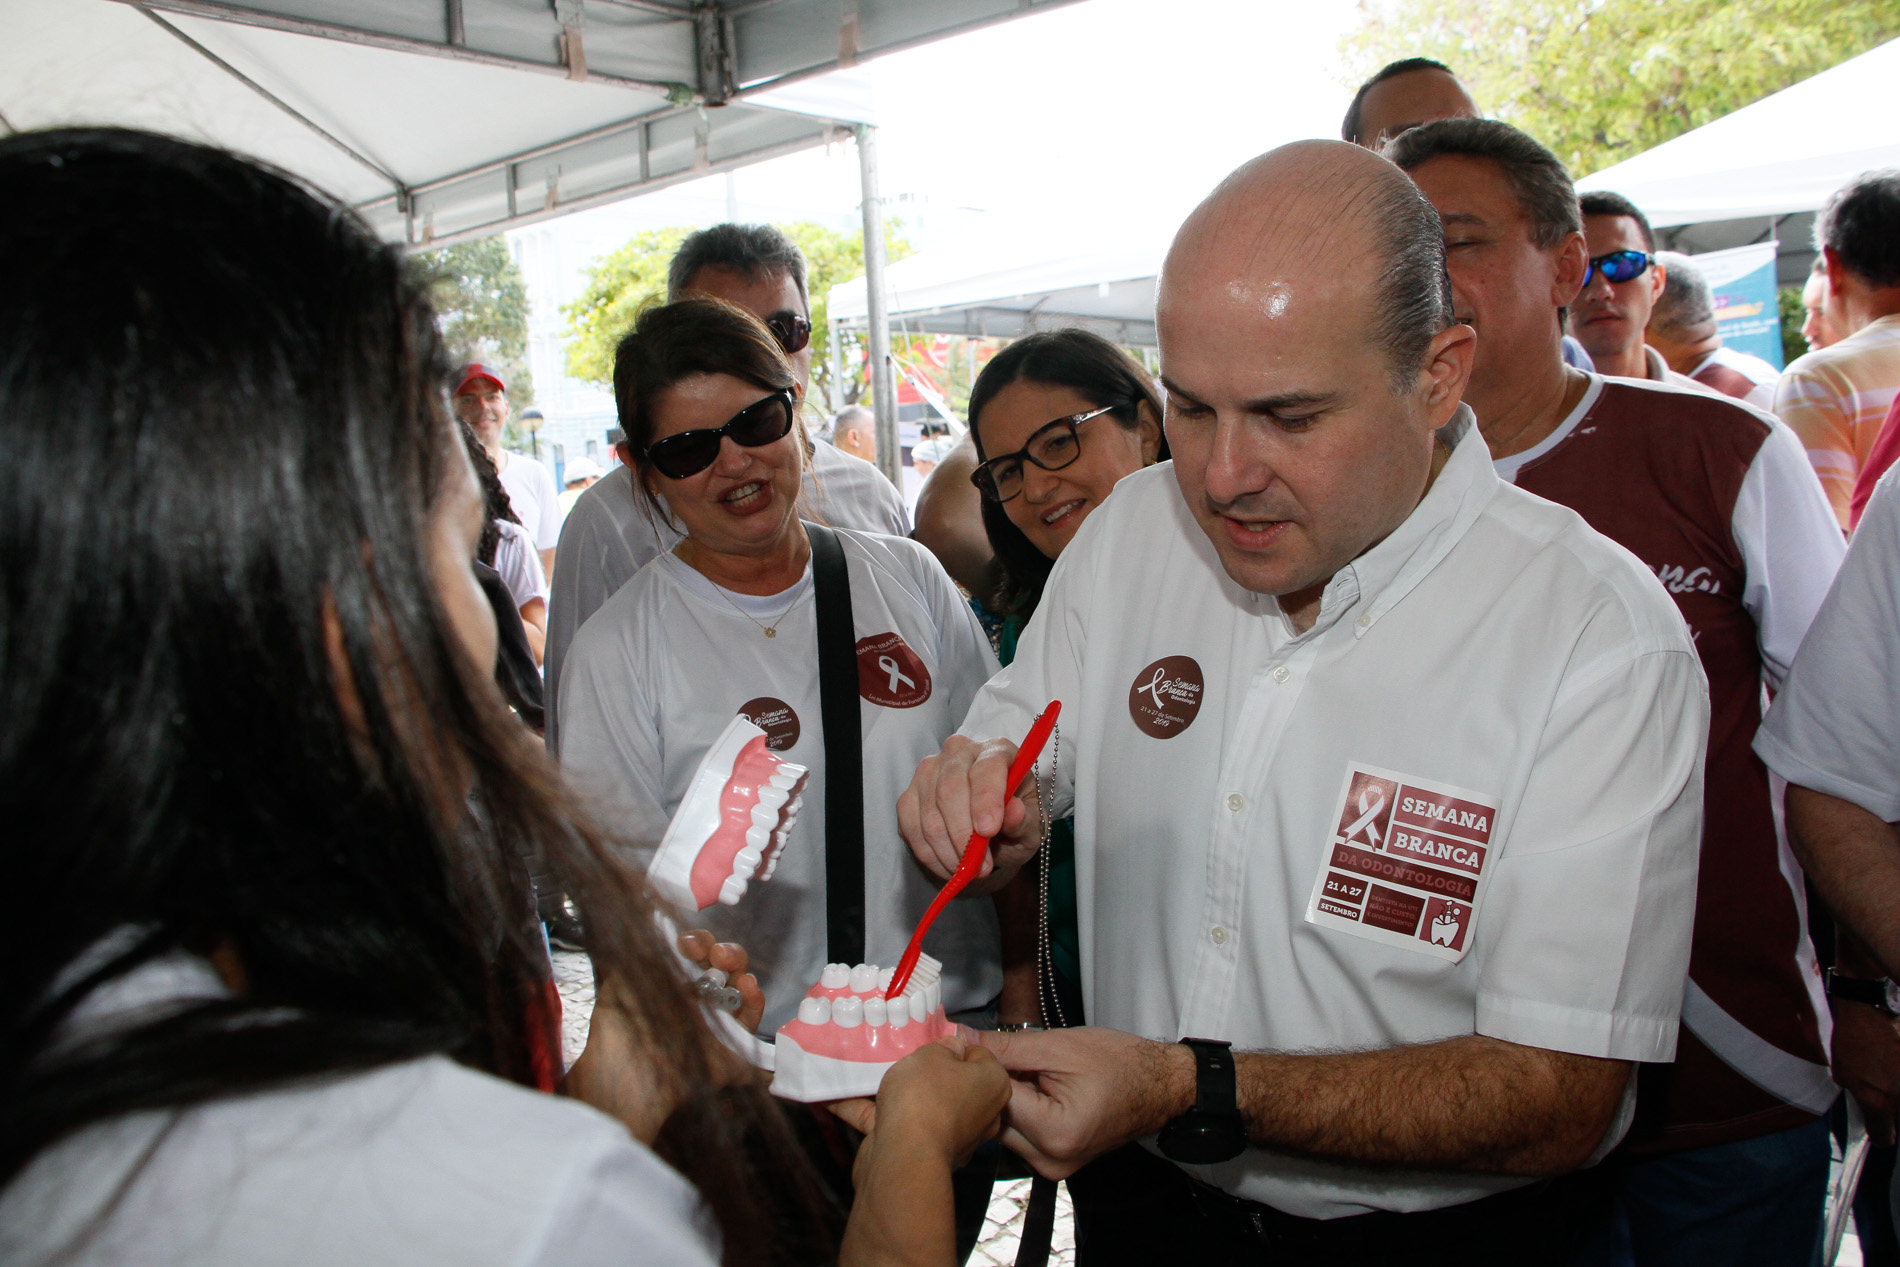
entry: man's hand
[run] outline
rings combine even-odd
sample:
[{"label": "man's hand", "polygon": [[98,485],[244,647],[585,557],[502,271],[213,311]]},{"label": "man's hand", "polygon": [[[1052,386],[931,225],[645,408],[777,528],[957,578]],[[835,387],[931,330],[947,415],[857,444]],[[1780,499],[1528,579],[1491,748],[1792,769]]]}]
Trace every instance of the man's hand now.
[{"label": "man's hand", "polygon": [[739,991],[742,1005],[734,1017],[747,1032],[756,1031],[762,1019],[765,1003],[763,992],[755,976],[748,971],[748,954],[738,943],[716,943],[710,930],[696,929],[681,933],[678,940],[681,952],[700,970],[714,968],[723,971],[727,977],[727,984]]},{"label": "man's hand", "polygon": [[1900,1097],[1900,1024],[1871,1006],[1843,1000],[1833,1000],[1834,1023],[1832,1047],[1832,1067],[1835,1080],[1852,1095],[1864,1114],[1869,1137],[1876,1146],[1891,1147],[1895,1140],[1895,1106]]},{"label": "man's hand", "polygon": [[1192,1107],[1196,1094],[1195,1063],[1191,1051],[1178,1044],[1165,1044],[1107,1028],[1083,1027],[1046,1032],[980,1033],[979,1038],[1015,1077],[1004,1141],[1040,1174],[1051,1179],[1064,1179],[1097,1157],[1135,1139],[1157,1132],[1169,1121]]},{"label": "man's hand", "polygon": [[1004,886],[1036,851],[1042,834],[1042,817],[1033,775],[1015,795],[1005,785],[1018,746],[1006,740],[975,741],[953,734],[939,755],[923,759],[897,806],[900,832],[921,864],[935,876],[946,880],[953,874],[973,831],[994,838],[978,879],[965,890],[966,895],[988,894]]}]

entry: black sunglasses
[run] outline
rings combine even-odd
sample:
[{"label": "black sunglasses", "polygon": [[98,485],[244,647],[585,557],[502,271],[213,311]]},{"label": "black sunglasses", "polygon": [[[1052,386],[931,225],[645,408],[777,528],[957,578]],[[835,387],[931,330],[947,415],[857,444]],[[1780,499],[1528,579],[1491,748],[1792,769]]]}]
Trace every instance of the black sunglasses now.
[{"label": "black sunglasses", "polygon": [[971,474],[971,481],[983,496],[997,503],[1005,503],[1021,493],[1023,485],[1023,462],[1028,461],[1045,470],[1055,471],[1072,464],[1080,455],[1078,425],[1116,408],[1111,405],[1054,420],[1032,434],[1022,449],[990,459],[977,467]]},{"label": "black sunglasses", "polygon": [[812,325],[808,319],[788,312],[779,312],[763,320],[786,355],[794,355],[809,345]]},{"label": "black sunglasses", "polygon": [[1643,252],[1634,250],[1620,250],[1589,259],[1583,285],[1588,286],[1594,273],[1600,270],[1607,281],[1613,283],[1622,283],[1634,280],[1646,272],[1652,261],[1652,256]]},{"label": "black sunglasses", "polygon": [[689,430],[666,437],[647,446],[644,453],[646,460],[662,474],[671,479],[683,479],[706,469],[717,458],[722,440],[728,437],[742,447],[758,447],[778,441],[791,431],[795,413],[795,394],[788,389],[769,395],[743,409],[719,428]]}]

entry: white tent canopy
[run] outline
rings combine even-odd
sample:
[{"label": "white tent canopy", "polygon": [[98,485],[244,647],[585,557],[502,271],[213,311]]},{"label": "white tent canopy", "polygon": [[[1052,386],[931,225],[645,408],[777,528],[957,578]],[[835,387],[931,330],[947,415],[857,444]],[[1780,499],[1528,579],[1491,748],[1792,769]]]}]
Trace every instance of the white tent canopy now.
[{"label": "white tent canopy", "polygon": [[867,90],[850,76],[814,77],[870,56],[1058,4],[1060,0],[635,0],[0,0],[0,123],[13,131],[72,123],[134,126],[208,141],[276,163],[350,202],[388,239],[422,246],[477,236],[841,139],[869,117]]},{"label": "white tent canopy", "polygon": [[1900,78],[1900,40],[1895,40],[1577,182],[1580,190],[1613,190],[1633,200],[1658,227],[1813,211],[1850,179],[1871,169],[1900,167],[1900,113],[1886,107]]},{"label": "white tent canopy", "polygon": [[[1059,326],[1082,326],[1126,346],[1154,346],[1155,279],[1173,232],[1149,227],[1106,242],[1026,242],[1007,234],[915,255],[886,268],[889,319],[894,327],[910,333],[940,333],[984,337],[1008,337]],[[862,330],[867,320],[866,286],[862,278],[835,286],[830,293],[828,314],[835,327]]]}]

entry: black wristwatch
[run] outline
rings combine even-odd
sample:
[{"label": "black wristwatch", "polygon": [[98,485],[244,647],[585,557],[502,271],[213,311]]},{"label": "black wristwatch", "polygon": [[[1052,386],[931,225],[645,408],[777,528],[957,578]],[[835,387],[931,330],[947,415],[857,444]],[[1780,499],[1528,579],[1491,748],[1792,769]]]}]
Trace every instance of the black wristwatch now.
[{"label": "black wristwatch", "polygon": [[1889,1017],[1900,1016],[1900,987],[1890,978],[1868,979],[1843,976],[1830,968],[1826,974],[1826,992],[1828,997],[1869,1005]]},{"label": "black wristwatch", "polygon": [[1197,1067],[1197,1095],[1192,1109],[1168,1123],[1159,1134],[1158,1145],[1162,1153],[1174,1161],[1190,1164],[1209,1164],[1230,1160],[1246,1149],[1247,1138],[1238,1108],[1235,1062],[1228,1042],[1184,1037],[1179,1041],[1193,1051]]}]

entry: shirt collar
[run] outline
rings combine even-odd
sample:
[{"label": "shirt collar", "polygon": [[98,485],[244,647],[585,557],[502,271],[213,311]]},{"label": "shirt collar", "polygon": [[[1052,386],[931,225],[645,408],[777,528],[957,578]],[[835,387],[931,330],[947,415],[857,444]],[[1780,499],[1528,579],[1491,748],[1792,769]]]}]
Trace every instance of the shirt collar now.
[{"label": "shirt collar", "polygon": [[1455,546],[1497,492],[1500,482],[1492,465],[1488,449],[1468,405],[1461,404],[1451,420],[1437,433],[1439,441],[1451,447],[1451,455],[1421,502],[1392,533],[1336,573],[1322,593],[1320,612],[1313,626],[1301,638],[1317,637],[1349,612],[1356,610],[1354,637],[1360,637],[1415,587]]}]

